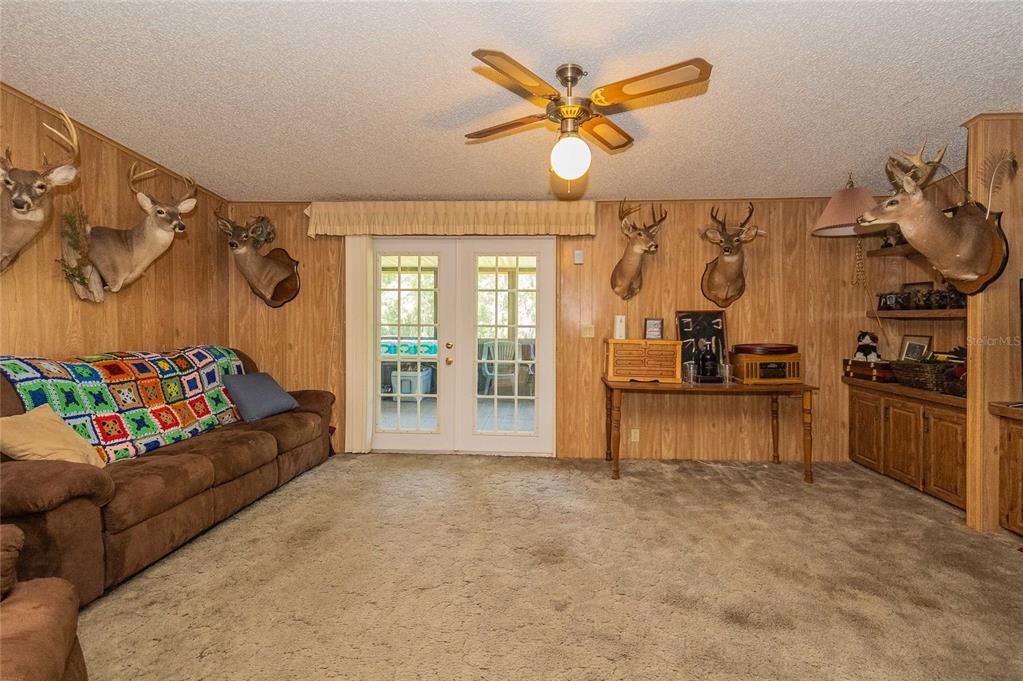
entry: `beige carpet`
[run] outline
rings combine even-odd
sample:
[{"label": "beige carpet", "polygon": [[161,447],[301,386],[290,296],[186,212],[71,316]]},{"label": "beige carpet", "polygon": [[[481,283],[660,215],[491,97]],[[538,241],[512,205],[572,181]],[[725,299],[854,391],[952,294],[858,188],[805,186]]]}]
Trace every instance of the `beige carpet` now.
[{"label": "beige carpet", "polygon": [[625,461],[623,479],[611,482],[603,462],[415,455],[372,455],[334,459],[223,523],[90,606],[83,613],[80,634],[93,681],[483,680],[808,679],[967,681],[1023,678],[1023,557],[1020,538],[967,531],[957,510],[852,464],[818,466],[818,484],[806,487],[796,466]]}]

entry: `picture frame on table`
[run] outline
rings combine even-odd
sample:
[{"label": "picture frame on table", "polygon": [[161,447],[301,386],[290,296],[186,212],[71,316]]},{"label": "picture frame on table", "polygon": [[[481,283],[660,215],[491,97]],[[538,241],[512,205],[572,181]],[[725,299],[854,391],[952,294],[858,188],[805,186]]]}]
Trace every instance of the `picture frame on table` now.
[{"label": "picture frame on table", "polygon": [[932,336],[912,335],[904,335],[902,341],[899,357],[900,361],[924,361],[929,355],[933,338]]},{"label": "picture frame on table", "polygon": [[644,339],[649,340],[664,340],[664,325],[663,318],[644,318]]}]

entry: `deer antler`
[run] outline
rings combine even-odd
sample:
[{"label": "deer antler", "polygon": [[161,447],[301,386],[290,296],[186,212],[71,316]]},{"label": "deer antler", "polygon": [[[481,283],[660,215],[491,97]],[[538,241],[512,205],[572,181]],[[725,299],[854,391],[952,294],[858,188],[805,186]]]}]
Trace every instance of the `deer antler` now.
[{"label": "deer antler", "polygon": [[[712,207],[710,215],[712,221],[717,224],[721,231],[727,231],[726,219],[718,219],[718,211],[717,207]],[[727,215],[724,217],[727,218]]]},{"label": "deer antler", "polygon": [[172,203],[179,203],[189,198],[193,197],[197,190],[197,186],[195,180],[189,175],[183,175],[182,180],[185,185],[185,193],[180,198],[176,196],[172,196]]},{"label": "deer antler", "polygon": [[902,181],[908,176],[922,189],[930,182],[936,172],[942,165],[942,160],[948,145],[946,144],[939,150],[931,161],[925,160],[924,155],[926,144],[926,139],[917,152],[913,153],[898,149],[895,156],[890,157],[886,165],[886,173],[897,191],[902,191]]},{"label": "deer antler", "polygon": [[142,193],[149,195],[135,185],[140,180],[153,175],[157,172],[156,167],[140,173],[136,173],[137,162],[133,162],[129,170],[128,179],[128,184],[129,188],[133,194]]},{"label": "deer antler", "polygon": [[654,222],[649,225],[644,225],[648,229],[660,226],[666,219],[668,214],[666,210],[661,205],[661,214],[659,218],[655,211],[653,204],[651,204],[651,218]]},{"label": "deer antler", "polygon": [[754,211],[754,207],[751,201],[748,205],[748,211],[747,215],[744,219],[740,224],[738,228],[739,232],[743,230],[752,218]]},{"label": "deer antler", "polygon": [[60,114],[63,124],[68,134],[66,135],[47,124],[43,122],[43,126],[53,134],[62,144],[66,146],[72,154],[67,158],[51,164],[47,160],[45,154],[43,156],[43,163],[46,168],[50,169],[65,165],[70,165],[76,163],[79,157],[80,148],[77,130],[72,121],[62,108]]},{"label": "deer antler", "polygon": [[640,210],[641,206],[637,204],[636,206],[627,207],[626,203],[627,199],[624,197],[619,206],[619,219],[623,222],[631,215]]}]

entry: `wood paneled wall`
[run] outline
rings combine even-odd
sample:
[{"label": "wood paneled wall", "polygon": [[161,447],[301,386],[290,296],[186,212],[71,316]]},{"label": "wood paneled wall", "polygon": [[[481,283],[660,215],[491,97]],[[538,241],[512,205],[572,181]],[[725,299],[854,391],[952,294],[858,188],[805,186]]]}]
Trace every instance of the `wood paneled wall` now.
[{"label": "wood paneled wall", "polygon": [[[53,220],[40,236],[23,250],[19,259],[0,279],[0,353],[57,356],[117,350],[162,350],[195,343],[228,343],[226,246],[212,229],[212,212],[224,199],[200,189],[197,208],[185,219],[188,228],[138,282],[96,304],[79,300],[63,277],[58,260],[60,253],[60,214],[79,201],[93,224],[125,228],[139,222],[144,215],[126,185],[126,177],[132,162],[160,169],[156,176],[139,183],[142,188],[162,198],[183,189],[179,176],[80,124],[81,164],[79,178],[72,186],[57,188]],[[0,146],[10,146],[15,165],[39,169],[44,152],[52,159],[62,156],[62,149],[43,128],[44,121],[61,130],[54,110],[5,85],[0,88]]]},{"label": "wood paneled wall", "polygon": [[[624,247],[615,203],[599,204],[596,237],[559,238],[559,277],[557,387],[557,452],[563,457],[604,457],[604,396],[600,380],[604,356],[603,339],[612,336],[614,315],[627,314],[629,338],[641,338],[644,317],[663,317],[667,337],[675,338],[674,311],[717,309],[701,295],[700,280],[706,263],[717,255],[717,248],[699,239],[713,205],[728,214],[731,225],[746,212],[746,200],[663,202],[670,216],[660,231],[660,251],[646,263],[642,293],[625,303],[611,292],[609,276]],[[754,222],[768,233],[746,246],[747,292],[725,312],[728,342],[788,342],[798,344],[803,354],[805,379],[822,388],[815,401],[815,455],[819,461],[847,461],[847,394],[841,382],[841,360],[853,351],[856,331],[864,326],[871,293],[851,285],[855,262],[855,239],[812,239],[809,230],[826,205],[827,199],[754,200]],[[692,397],[657,395],[630,395],[624,402],[622,455],[627,457],[765,460],[770,458],[770,401],[754,397]],[[801,452],[799,406],[795,400],[782,400],[781,454],[784,459],[796,460]],[[583,250],[586,264],[573,265],[574,250]],[[594,338],[582,338],[583,326],[594,325]],[[630,429],[640,429],[639,443],[629,442]]]},{"label": "wood paneled wall", "polygon": [[[991,208],[1003,213],[1001,223],[1009,243],[1010,253],[1006,269],[1002,276],[981,294],[971,297],[968,302],[968,390],[967,523],[980,531],[998,529],[998,448],[999,444],[998,419],[989,413],[988,404],[993,401],[1016,401],[1023,398],[1021,386],[1020,309],[1020,280],[1023,275],[1023,262],[1020,251],[1023,247],[1023,177],[1017,176],[1011,183],[1003,183],[1003,189],[995,195]],[[1006,149],[1013,150],[1018,158],[1023,158],[1023,113],[980,115],[968,122],[968,185],[982,204],[987,201],[983,164],[989,154]]]},{"label": "wood paneled wall", "polygon": [[335,449],[343,451],[343,432],[345,384],[344,359],[344,239],[337,237],[308,238],[307,219],[303,212],[308,203],[231,203],[228,210],[232,219],[243,223],[257,215],[267,215],[276,225],[277,237],[272,246],[285,248],[294,259],[298,260],[302,287],[298,297],[281,308],[270,308],[251,292],[232,261],[223,261],[229,275],[225,296],[229,302],[228,336],[232,344],[250,354],[260,367],[271,374],[288,390],[319,389],[333,391],[337,397],[332,422],[338,429],[334,439]]}]

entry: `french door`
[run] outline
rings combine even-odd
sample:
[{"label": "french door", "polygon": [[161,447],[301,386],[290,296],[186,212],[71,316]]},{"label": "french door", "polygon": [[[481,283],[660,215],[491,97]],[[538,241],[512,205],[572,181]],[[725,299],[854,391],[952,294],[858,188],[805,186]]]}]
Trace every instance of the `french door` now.
[{"label": "french door", "polygon": [[555,251],[553,238],[382,238],[374,239],[374,282],[375,336],[373,382],[374,409],[372,449],[379,451],[421,451],[552,455],[554,438],[554,361]]}]

